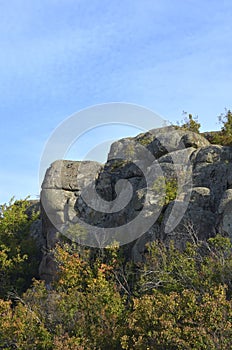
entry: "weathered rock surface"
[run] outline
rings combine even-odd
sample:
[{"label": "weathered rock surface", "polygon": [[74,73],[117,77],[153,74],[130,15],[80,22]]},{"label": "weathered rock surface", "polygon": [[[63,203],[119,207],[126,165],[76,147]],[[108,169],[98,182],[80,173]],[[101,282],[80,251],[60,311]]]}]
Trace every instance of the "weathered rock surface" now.
[{"label": "weathered rock surface", "polygon": [[[157,159],[171,152],[184,148],[192,147],[196,149],[200,147],[209,146],[210,144],[208,140],[198,134],[189,131],[189,132],[179,129],[178,130],[173,126],[169,126],[163,128],[153,129],[146,133],[140,134],[133,139],[129,138],[122,139],[112,144],[110,150],[108,157],[108,160],[119,158],[121,158],[121,155],[127,155],[131,153],[131,141],[135,141],[135,148],[141,145],[146,146],[148,149],[154,156]],[[139,151],[137,155],[140,155]]]},{"label": "weathered rock surface", "polygon": [[[42,229],[46,243],[46,252],[52,249],[61,236],[58,231],[64,232],[65,225],[70,222],[74,222],[79,218],[90,225],[107,229],[124,225],[134,220],[143,211],[144,203],[148,203],[143,218],[152,217],[161,204],[159,194],[163,185],[160,181],[160,173],[164,177],[165,191],[166,196],[158,217],[147,231],[131,243],[131,256],[136,261],[142,261],[146,243],[155,239],[162,239],[165,243],[173,239],[178,247],[182,247],[187,240],[205,239],[218,233],[232,237],[232,148],[214,145],[210,145],[209,141],[201,135],[171,127],[167,127],[129,138],[120,140],[112,144],[107,161],[105,165],[90,161],[86,162],[59,160],[53,163],[46,173],[42,187],[41,197],[42,209]],[[51,257],[46,253],[40,267],[40,274],[46,281],[50,279],[55,270]],[[126,191],[130,187],[132,195],[128,202],[121,208],[117,201],[119,197],[122,202],[128,200]],[[178,188],[171,189],[177,194],[175,199],[168,191],[169,182]],[[129,229],[124,234],[133,236]],[[142,227],[144,220],[137,225]]]}]

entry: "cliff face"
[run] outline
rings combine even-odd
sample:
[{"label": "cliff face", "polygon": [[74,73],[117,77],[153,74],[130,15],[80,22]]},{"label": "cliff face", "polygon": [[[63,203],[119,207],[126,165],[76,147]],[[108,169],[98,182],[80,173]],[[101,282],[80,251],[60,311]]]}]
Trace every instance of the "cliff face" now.
[{"label": "cliff face", "polygon": [[[60,238],[60,232],[69,238],[86,245],[103,247],[115,240],[123,244],[130,243],[130,254],[135,261],[140,261],[143,257],[146,242],[156,239],[162,239],[165,243],[173,239],[178,247],[182,247],[187,240],[205,239],[218,233],[232,237],[232,148],[215,145],[211,145],[207,139],[197,134],[172,127],[167,127],[141,134],[134,138],[126,138],[112,144],[107,161],[104,165],[90,161],[79,162],[75,161],[59,160],[53,163],[46,173],[42,187],[41,197],[42,209],[42,228],[48,251],[52,248]],[[54,272],[54,266],[49,252],[44,257],[40,267],[41,277],[49,280]]]}]

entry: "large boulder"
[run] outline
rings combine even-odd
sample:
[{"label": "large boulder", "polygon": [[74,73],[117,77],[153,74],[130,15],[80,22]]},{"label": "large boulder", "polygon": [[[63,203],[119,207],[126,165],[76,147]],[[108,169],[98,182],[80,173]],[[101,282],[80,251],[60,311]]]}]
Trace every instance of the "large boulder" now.
[{"label": "large boulder", "polygon": [[[110,151],[108,156],[108,160],[120,158],[122,154],[127,155],[133,157],[134,154],[140,155],[139,145],[146,147],[153,155],[157,159],[171,152],[177,151],[177,150],[190,147],[197,149],[201,147],[208,146],[210,145],[209,141],[205,138],[200,135],[193,132],[180,129],[173,126],[170,126],[157,129],[153,129],[148,132],[140,134],[134,138],[125,138],[115,142],[111,146]],[[133,145],[134,143],[135,150],[133,150]]]},{"label": "large boulder", "polygon": [[[77,214],[75,207],[78,200],[81,189],[89,185],[97,175],[101,165],[100,163],[87,161],[81,162],[62,160],[57,160],[50,166],[46,173],[42,184],[41,199],[42,230],[45,240],[44,252],[45,253],[40,266],[40,276],[47,281],[50,280],[56,269],[54,261],[52,257],[48,252],[52,250],[62,237],[61,233],[66,222],[72,220]],[[81,210],[81,204],[79,209]]]},{"label": "large boulder", "polygon": [[220,217],[220,228],[221,232],[229,236],[231,239],[232,241],[232,189],[229,189],[225,191],[221,199],[221,201],[218,210],[219,215],[220,213],[219,219]]},{"label": "large boulder", "polygon": [[[151,224],[146,231],[133,241],[133,229],[129,225],[124,235],[128,235],[129,248],[125,251],[137,262],[141,261],[148,242],[158,238],[167,243],[173,240],[178,247],[182,248],[188,240],[203,240],[216,234],[221,233],[232,237],[232,148],[212,145],[201,135],[173,127],[167,127],[141,134],[133,138],[126,138],[113,143],[105,166],[96,162],[59,160],[53,163],[47,171],[43,182],[41,194],[42,214],[42,229],[46,244],[45,249],[46,253],[40,267],[40,272],[42,277],[49,280],[56,269],[53,265],[53,259],[49,252],[61,238],[59,231],[63,232],[68,223],[81,219],[85,223],[98,228],[117,228],[132,222],[140,215],[140,220],[137,224],[137,229],[143,231],[143,227],[146,220],[150,220]],[[129,187],[131,191],[129,198],[126,191]],[[157,209],[160,213],[156,219]],[[150,219],[155,218],[154,222]]]}]

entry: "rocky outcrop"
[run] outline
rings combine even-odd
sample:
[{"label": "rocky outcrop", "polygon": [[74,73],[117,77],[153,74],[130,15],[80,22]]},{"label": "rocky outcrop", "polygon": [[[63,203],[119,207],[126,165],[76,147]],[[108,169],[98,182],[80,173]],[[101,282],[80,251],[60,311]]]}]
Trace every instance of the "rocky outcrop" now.
[{"label": "rocky outcrop", "polygon": [[[146,243],[155,239],[162,239],[165,243],[173,239],[177,246],[183,247],[187,240],[205,239],[218,233],[229,235],[232,239],[232,148],[215,145],[211,145],[208,140],[201,135],[171,127],[167,127],[141,134],[134,138],[125,138],[112,144],[106,164],[89,161],[80,162],[76,161],[60,160],[55,161],[47,171],[43,182],[41,195],[42,211],[42,228],[46,243],[46,253],[40,267],[40,275],[48,281],[54,273],[54,267],[49,252],[61,237],[60,231],[69,238],[81,241],[81,236],[74,237],[69,225],[80,229],[79,222],[85,223],[84,230],[90,226],[94,228],[91,233],[95,240],[95,246],[107,246],[107,232],[116,232],[119,227],[125,227],[125,231],[118,236],[130,244],[131,257],[136,261],[142,261]],[[151,224],[144,230],[147,220]],[[138,218],[135,226],[129,225]],[[140,230],[139,236],[133,233]],[[102,232],[106,233],[105,237]]]}]

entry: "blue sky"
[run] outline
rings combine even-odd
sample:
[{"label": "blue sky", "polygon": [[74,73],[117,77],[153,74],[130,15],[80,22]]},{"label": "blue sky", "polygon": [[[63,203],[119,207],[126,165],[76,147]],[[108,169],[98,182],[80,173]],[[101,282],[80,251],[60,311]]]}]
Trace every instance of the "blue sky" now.
[{"label": "blue sky", "polygon": [[[39,194],[38,173],[40,158],[47,140],[57,125],[70,115],[89,106],[113,101],[135,103],[151,109],[172,122],[180,119],[183,110],[198,116],[204,130],[218,129],[217,117],[225,108],[232,108],[232,1],[152,0],[127,0],[123,1],[87,0],[51,0],[47,1],[13,0],[8,2],[0,0],[0,78],[0,116],[1,120],[0,137],[1,146],[0,203],[7,201],[14,195],[18,198],[23,198],[29,194],[33,197]],[[112,132],[112,138],[135,134],[134,130],[125,129]],[[82,144],[88,144],[88,139]]]}]

